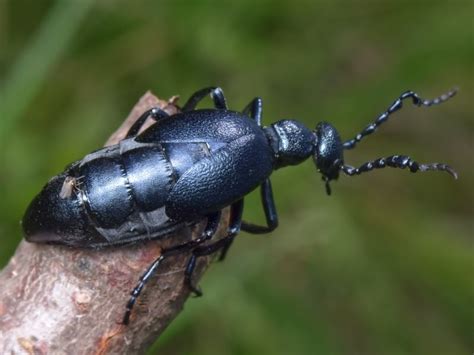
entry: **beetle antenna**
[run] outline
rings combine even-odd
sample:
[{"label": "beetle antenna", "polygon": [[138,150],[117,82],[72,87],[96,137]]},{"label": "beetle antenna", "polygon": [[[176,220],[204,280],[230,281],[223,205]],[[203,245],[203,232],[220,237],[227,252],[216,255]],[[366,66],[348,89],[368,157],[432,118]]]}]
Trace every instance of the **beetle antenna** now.
[{"label": "beetle antenna", "polygon": [[419,97],[418,94],[412,91],[407,91],[400,95],[400,97],[391,104],[386,111],[379,115],[375,121],[367,126],[358,134],[354,138],[347,141],[343,143],[343,148],[348,150],[355,148],[356,144],[362,140],[365,137],[375,132],[378,127],[383,123],[387,121],[390,115],[402,108],[402,104],[403,100],[411,98],[414,105],[417,106],[423,106],[427,107],[440,104],[448,100],[455,95],[458,89],[455,88],[450,91],[436,98],[430,100]]},{"label": "beetle antenna", "polygon": [[345,165],[341,166],[341,170],[348,176],[359,175],[362,173],[368,172],[374,169],[379,169],[388,167],[404,169],[408,167],[411,173],[430,171],[446,171],[457,180],[458,175],[454,169],[448,165],[443,163],[435,163],[421,164],[415,161],[411,157],[400,155],[395,155],[389,157],[377,159],[373,161],[369,161],[365,163],[358,168],[353,167],[349,165]]}]

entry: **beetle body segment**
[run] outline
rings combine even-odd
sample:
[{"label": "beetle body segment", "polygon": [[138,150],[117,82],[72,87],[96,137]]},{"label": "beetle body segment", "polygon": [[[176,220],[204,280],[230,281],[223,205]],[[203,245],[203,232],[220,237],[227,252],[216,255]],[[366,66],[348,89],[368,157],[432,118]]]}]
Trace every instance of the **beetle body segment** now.
[{"label": "beetle body segment", "polygon": [[[231,204],[261,184],[273,171],[272,151],[263,130],[256,123],[240,113],[230,111],[200,110],[176,115],[153,125],[139,136],[126,139],[115,145],[100,149],[72,164],[62,173],[50,180],[28,208],[23,219],[23,228],[27,240],[35,242],[49,242],[82,247],[97,247],[130,243],[140,240],[157,238],[171,233],[182,226],[201,220],[209,214]],[[61,192],[72,179],[78,181],[72,193],[64,198]]]}]

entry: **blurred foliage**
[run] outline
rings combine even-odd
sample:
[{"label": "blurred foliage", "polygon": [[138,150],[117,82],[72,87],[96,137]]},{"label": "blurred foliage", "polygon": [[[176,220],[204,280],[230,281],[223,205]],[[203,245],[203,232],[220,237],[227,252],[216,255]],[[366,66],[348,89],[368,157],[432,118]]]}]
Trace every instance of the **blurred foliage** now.
[{"label": "blurred foliage", "polygon": [[[64,1],[0,0],[0,105],[1,185],[0,264],[4,266],[21,237],[18,222],[28,202],[49,177],[62,170],[65,165],[101,145],[148,88],[165,98],[178,93],[183,99],[202,86],[219,85],[224,89],[231,108],[239,110],[256,95],[264,97],[264,123],[287,117],[297,117],[313,128],[319,120],[331,120],[345,138],[350,138],[390,104],[403,90],[412,89],[431,98],[458,84],[462,91],[450,102],[429,110],[408,105],[376,134],[345,156],[348,163],[356,166],[366,160],[396,153],[410,154],[419,161],[447,161],[461,173],[457,182],[444,173],[410,174],[390,169],[352,178],[343,177],[333,185],[333,195],[329,199],[311,162],[275,173],[273,180],[281,227],[269,237],[240,235],[225,263],[215,264],[201,282],[206,297],[188,301],[184,311],[151,350],[150,354],[465,354],[473,352],[474,306],[472,237],[473,195],[473,23],[474,5],[470,0],[438,1],[216,1]],[[257,193],[247,199],[245,218],[262,221],[263,216]]]}]

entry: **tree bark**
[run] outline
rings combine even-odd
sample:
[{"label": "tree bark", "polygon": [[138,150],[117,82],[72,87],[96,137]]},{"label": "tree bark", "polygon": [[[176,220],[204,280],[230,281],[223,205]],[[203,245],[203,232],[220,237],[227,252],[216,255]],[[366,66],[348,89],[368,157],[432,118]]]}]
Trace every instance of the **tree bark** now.
[{"label": "tree bark", "polygon": [[[132,313],[130,324],[126,326],[121,323],[130,293],[145,269],[159,256],[162,248],[184,242],[199,235],[204,225],[198,225],[184,230],[163,240],[149,241],[126,247],[105,248],[100,250],[88,250],[29,243],[23,240],[19,245],[14,255],[0,274],[0,354],[133,354],[144,352],[180,312],[190,292],[183,282],[183,271],[189,255],[170,257],[159,269],[156,276],[146,285]],[[109,139],[105,145],[115,144],[124,138],[128,129],[141,113],[153,106],[159,106],[171,114],[177,113],[176,96],[164,102],[148,92],[138,102],[120,128]],[[201,257],[194,276],[197,281],[210,262],[211,257]],[[221,238],[225,233],[229,215],[225,212],[215,239]]]}]

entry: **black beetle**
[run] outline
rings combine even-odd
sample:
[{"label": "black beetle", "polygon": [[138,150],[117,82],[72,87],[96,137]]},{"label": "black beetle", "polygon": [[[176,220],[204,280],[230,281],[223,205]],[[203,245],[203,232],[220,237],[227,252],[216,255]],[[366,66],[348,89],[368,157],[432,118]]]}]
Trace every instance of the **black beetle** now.
[{"label": "black beetle", "polygon": [[[385,167],[408,168],[412,172],[432,170],[446,171],[456,178],[456,173],[449,165],[439,163],[419,164],[408,156],[396,155],[367,162],[358,168],[344,164],[343,153],[344,149],[352,149],[363,138],[372,133],[396,111],[402,107],[403,100],[411,99],[416,106],[430,106],[447,100],[455,94],[455,89],[433,100],[424,100],[412,91],[405,92],[374,121],[352,139],[342,142],[336,129],[329,123],[321,121],[313,132],[296,120],[281,120],[266,127],[262,127],[262,99],[256,98],[241,112],[229,111],[221,88],[210,87],[197,91],[184,105],[181,113],[171,116],[157,106],[143,113],[130,129],[126,138],[116,145],[100,149],[69,165],[64,172],[52,178],[30,204],[22,221],[25,237],[29,242],[54,243],[84,248],[94,248],[135,243],[144,240],[162,238],[183,227],[207,219],[206,227],[199,238],[163,250],[161,256],[150,265],[131,294],[123,321],[127,325],[134,304],[145,284],[165,258],[181,253],[191,252],[185,272],[185,282],[197,296],[202,292],[192,283],[192,274],[198,257],[220,252],[220,259],[224,258],[235,236],[240,230],[256,234],[271,232],[279,225],[269,177],[273,170],[301,163],[311,156],[325,183],[327,193],[330,194],[329,182],[338,178],[341,171],[350,176]],[[242,221],[244,197],[259,185],[261,189],[261,197],[267,225],[261,226]],[[231,205],[228,234],[222,239],[208,243],[216,232],[222,208]],[[195,110],[196,105],[209,94],[216,108]],[[149,116],[157,122],[137,136],[140,128]]]}]

